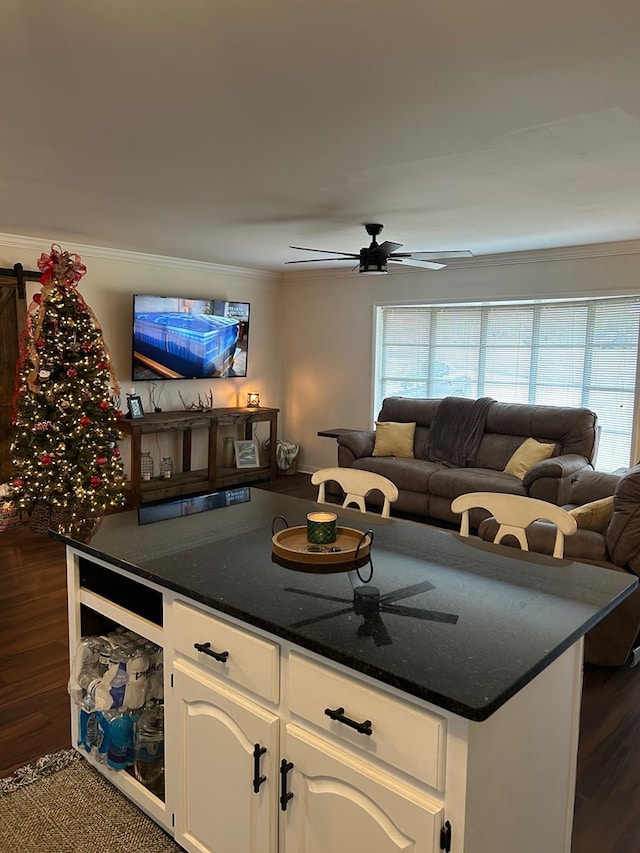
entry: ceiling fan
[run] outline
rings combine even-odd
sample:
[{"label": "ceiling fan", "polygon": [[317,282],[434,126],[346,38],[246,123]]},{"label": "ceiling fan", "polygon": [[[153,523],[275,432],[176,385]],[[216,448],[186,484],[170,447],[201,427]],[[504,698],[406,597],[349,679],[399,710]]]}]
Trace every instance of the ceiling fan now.
[{"label": "ceiling fan", "polygon": [[[396,601],[435,589],[434,584],[424,581],[382,595],[378,587],[362,585],[353,587],[353,599],[321,594],[307,590],[285,587],[285,591],[348,605],[325,614],[305,619],[292,624],[291,628],[299,628],[310,625],[352,612],[363,617],[363,622],[357,629],[357,636],[371,636],[377,646],[392,644],[392,639],[382,619],[381,613],[385,613],[456,625],[460,616],[455,614],[415,607],[398,605]],[[353,579],[350,572],[349,579],[353,585]]]},{"label": "ceiling fan", "polygon": [[447,265],[436,261],[442,259],[464,257],[473,257],[472,252],[465,250],[458,250],[407,252],[397,252],[403,244],[387,241],[379,245],[375,238],[382,232],[383,225],[378,223],[364,223],[365,230],[372,238],[370,245],[361,249],[358,253],[349,253],[295,246],[289,246],[293,249],[335,255],[330,258],[309,259],[296,261],[285,261],[289,264],[304,263],[315,263],[321,261],[350,261],[357,260],[359,264],[359,272],[367,274],[384,274],[388,272],[387,263],[395,263],[437,270]]}]

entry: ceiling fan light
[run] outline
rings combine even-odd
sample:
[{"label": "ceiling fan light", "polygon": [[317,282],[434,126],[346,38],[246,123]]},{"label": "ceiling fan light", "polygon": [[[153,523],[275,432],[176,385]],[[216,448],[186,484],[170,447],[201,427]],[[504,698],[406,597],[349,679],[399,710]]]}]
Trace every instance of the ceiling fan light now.
[{"label": "ceiling fan light", "polygon": [[386,262],[360,262],[359,269],[359,273],[366,274],[387,274],[388,271]]}]

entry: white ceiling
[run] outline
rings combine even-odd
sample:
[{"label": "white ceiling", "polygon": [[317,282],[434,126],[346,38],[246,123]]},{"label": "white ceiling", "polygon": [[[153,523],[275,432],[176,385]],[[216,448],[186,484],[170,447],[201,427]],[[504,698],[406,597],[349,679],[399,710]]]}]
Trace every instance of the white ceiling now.
[{"label": "white ceiling", "polygon": [[0,232],[60,241],[71,252],[77,243],[263,269],[289,269],[283,261],[314,256],[289,249],[289,244],[353,252],[369,242],[361,223],[383,222],[383,237],[405,244],[405,250],[468,249],[483,254],[640,238],[640,3],[636,0],[384,0],[107,0],[0,0]]}]

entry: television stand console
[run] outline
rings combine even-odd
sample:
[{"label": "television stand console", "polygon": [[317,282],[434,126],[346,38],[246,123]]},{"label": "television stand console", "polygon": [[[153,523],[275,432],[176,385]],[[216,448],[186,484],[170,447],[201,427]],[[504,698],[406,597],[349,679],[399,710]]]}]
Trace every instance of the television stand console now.
[{"label": "television stand console", "polygon": [[[212,409],[206,412],[198,411],[182,411],[151,413],[139,419],[124,419],[118,423],[123,433],[131,439],[130,489],[130,508],[137,509],[143,504],[171,498],[199,494],[250,482],[276,479],[277,474],[276,449],[278,408],[253,408],[229,407]],[[269,458],[254,468],[223,467],[217,464],[219,426],[231,425],[236,431],[238,439],[251,440],[253,436],[253,425],[258,422],[269,422]],[[141,476],[142,435],[169,431],[180,432],[182,439],[182,468],[167,480],[156,477],[146,481]],[[193,429],[208,429],[207,468],[198,470],[191,470],[192,433]]]}]

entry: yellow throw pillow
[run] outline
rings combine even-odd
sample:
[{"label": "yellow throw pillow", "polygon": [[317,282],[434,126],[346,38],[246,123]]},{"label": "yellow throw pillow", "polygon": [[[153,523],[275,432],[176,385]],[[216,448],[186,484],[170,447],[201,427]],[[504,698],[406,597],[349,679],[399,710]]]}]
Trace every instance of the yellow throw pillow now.
[{"label": "yellow throw pillow", "polygon": [[604,533],[610,523],[613,512],[613,495],[599,500],[594,501],[569,511],[571,515],[575,518],[578,528]]},{"label": "yellow throw pillow", "polygon": [[375,446],[373,452],[373,456],[390,456],[404,458],[414,458],[413,446],[416,424],[399,422],[376,422]]},{"label": "yellow throw pillow", "polygon": [[526,473],[533,465],[550,457],[553,453],[555,446],[554,444],[544,444],[532,438],[527,438],[519,447],[510,458],[505,467],[504,472],[511,474],[522,480]]}]

